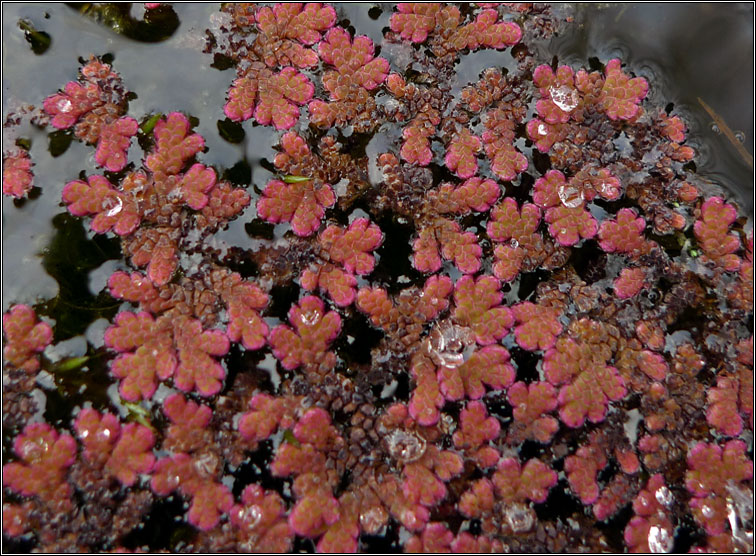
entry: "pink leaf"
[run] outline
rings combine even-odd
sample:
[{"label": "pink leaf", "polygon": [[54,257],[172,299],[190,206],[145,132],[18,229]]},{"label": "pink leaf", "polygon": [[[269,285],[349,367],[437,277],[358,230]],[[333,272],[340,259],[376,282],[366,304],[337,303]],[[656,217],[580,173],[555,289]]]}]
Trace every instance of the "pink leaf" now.
[{"label": "pink leaf", "polygon": [[409,403],[409,413],[420,425],[429,426],[435,424],[440,416],[439,409],[444,405],[444,397],[440,390],[436,376],[435,367],[429,358],[419,356],[412,359],[411,373],[416,382],[416,386]]},{"label": "pink leaf", "polygon": [[737,436],[742,432],[743,426],[743,421],[738,411],[738,384],[734,379],[726,377],[718,377],[716,387],[710,389],[707,393],[707,400],[708,408],[706,414],[707,422],[721,434],[729,436]]},{"label": "pink leaf", "polygon": [[541,212],[538,207],[529,203],[524,203],[519,210],[516,201],[509,196],[491,210],[491,218],[487,225],[487,233],[494,242],[504,242],[513,239],[520,241],[525,237],[534,233],[537,229],[540,222]]},{"label": "pink leaf", "polygon": [[245,121],[253,116],[258,87],[257,80],[247,77],[236,78],[228,92],[228,100],[224,108],[224,112],[227,117],[233,121]]},{"label": "pink leaf", "polygon": [[561,203],[561,198],[559,192],[563,190],[566,186],[565,176],[559,170],[549,170],[544,176],[536,180],[533,189],[533,199],[535,204],[542,208],[558,207]]},{"label": "pink leaf", "polygon": [[414,163],[420,166],[427,166],[433,158],[433,154],[430,148],[429,136],[432,134],[430,130],[420,126],[411,124],[404,128],[403,133],[404,142],[401,148],[400,153],[401,157],[406,161],[410,163]]},{"label": "pink leaf", "polygon": [[146,312],[136,314],[129,312],[122,312],[117,315],[113,325],[106,330],[104,335],[105,345],[122,353],[111,364],[111,373],[122,380],[119,390],[123,398],[129,401],[136,401],[150,398],[157,387],[156,378],[165,379],[173,375],[176,365],[176,358],[170,333],[161,322],[157,322]]},{"label": "pink leaf", "polygon": [[3,350],[4,358],[9,364],[30,372],[36,371],[39,367],[39,361],[35,354],[42,352],[51,342],[53,337],[52,327],[46,323],[38,321],[36,314],[32,308],[26,305],[15,305],[3,317],[3,328],[6,339]]},{"label": "pink leaf", "polygon": [[625,268],[620,272],[620,276],[614,281],[613,286],[617,297],[621,299],[627,299],[633,297],[643,289],[645,282],[645,271],[641,268]]},{"label": "pink leaf", "polygon": [[609,118],[614,120],[618,119],[629,120],[636,116],[640,110],[639,103],[646,95],[648,91],[648,82],[642,78],[631,78],[621,70],[621,63],[619,59],[613,59],[606,63],[605,72],[606,78],[599,97],[602,106]]},{"label": "pink leaf", "polygon": [[522,36],[522,31],[517,23],[511,22],[504,22],[496,23],[498,15],[495,9],[485,9],[477,15],[475,22],[470,26],[472,27],[468,42],[468,47],[472,50],[482,47],[500,49],[517,44],[520,40]]},{"label": "pink leaf", "polygon": [[273,124],[279,130],[292,128],[299,118],[299,107],[311,99],[314,93],[314,87],[307,77],[292,67],[288,67],[275,74],[258,82],[258,103],[254,111],[254,115],[257,122],[263,125]]},{"label": "pink leaf", "polygon": [[498,420],[494,417],[489,416],[484,404],[479,401],[468,402],[466,407],[460,412],[460,429],[454,433],[453,440],[456,448],[468,448],[475,449],[498,437],[500,430],[500,426]]},{"label": "pink leaf", "polygon": [[358,36],[352,41],[345,30],[337,27],[330,30],[319,47],[319,52],[323,61],[334,66],[337,70],[326,72],[323,78],[323,83],[333,99],[343,100],[341,89],[344,79],[368,90],[372,90],[383,82],[388,74],[389,64],[385,58],[374,58],[374,49],[372,41],[366,36]]},{"label": "pink leaf", "polygon": [[[509,362],[509,352],[501,346],[494,345],[484,347],[474,352],[466,362],[456,369],[442,367],[439,372],[439,381],[441,389],[447,399],[454,400],[459,399],[465,394],[471,399],[478,399],[485,394],[485,384],[496,390],[505,388],[513,382],[515,377],[515,370]],[[463,388],[461,392],[456,392],[450,386],[449,376],[443,375],[458,375]]]},{"label": "pink leaf", "polygon": [[574,455],[568,456],[565,460],[564,467],[570,486],[584,504],[592,504],[598,499],[599,493],[599,487],[596,480],[597,473],[606,466],[606,458],[591,448],[581,447]]},{"label": "pink leaf", "polygon": [[3,465],[3,485],[22,496],[37,496],[45,501],[60,500],[68,506],[68,500],[71,495],[71,488],[65,481],[66,470],[73,464],[76,457],[76,441],[68,434],[61,434],[45,423],[32,423],[25,426],[22,432],[14,440],[13,449],[20,461]]},{"label": "pink leaf", "polygon": [[469,276],[463,276],[457,283],[455,289],[455,309],[453,316],[456,322],[463,326],[468,326],[472,329],[478,343],[482,345],[491,344],[502,338],[513,324],[514,320],[510,310],[506,307],[500,305],[502,297],[498,280],[491,276],[480,276],[477,280]]},{"label": "pink leaf", "polygon": [[627,392],[624,382],[617,369],[610,366],[598,365],[585,370],[570,384],[562,387],[558,397],[560,408],[559,413],[564,423],[570,427],[575,428],[582,426],[586,417],[593,423],[601,422],[605,416],[608,402],[618,400],[624,397]]},{"label": "pink leaf", "polygon": [[95,233],[104,233],[112,229],[118,235],[127,235],[134,231],[140,222],[140,216],[136,202],[134,198],[119,191],[103,176],[96,175],[89,177],[88,182],[78,181],[69,182],[63,189],[62,199],[68,206],[69,212],[77,216],[95,215],[90,226]]},{"label": "pink leaf", "polygon": [[520,271],[527,252],[518,246],[508,245],[497,245],[494,249],[494,255],[495,261],[492,268],[494,276],[504,282],[511,282],[516,278]]},{"label": "pink leaf", "polygon": [[449,170],[456,173],[459,177],[464,179],[473,177],[477,171],[477,165],[476,154],[481,150],[481,142],[479,138],[473,135],[464,127],[460,132],[454,135],[449,145],[445,159],[445,163]]},{"label": "pink leaf", "polygon": [[220,521],[221,515],[228,512],[232,507],[234,503],[233,496],[230,491],[225,485],[216,482],[204,481],[193,493],[192,503],[189,508],[187,516],[190,523],[202,531],[208,531],[214,528]]},{"label": "pink leaf", "polygon": [[286,221],[291,223],[293,231],[299,236],[305,237],[310,235],[317,230],[325,213],[325,208],[332,206],[335,202],[335,196],[329,184],[318,186],[311,180],[297,183],[287,184],[279,180],[273,180],[267,184],[262,196],[257,202],[257,211],[261,218],[270,222],[275,223]]},{"label": "pink leaf", "polygon": [[745,443],[739,440],[730,440],[721,447],[717,444],[700,442],[691,449],[687,458],[688,468],[685,485],[694,498],[690,503],[696,521],[703,526],[709,535],[716,535],[725,531],[726,516],[725,499],[730,495],[728,487],[738,489],[740,482],[751,481],[753,474],[753,462],[747,457]]},{"label": "pink leaf", "polygon": [[207,330],[203,331],[201,321],[185,318],[178,321],[174,327],[174,338],[179,358],[179,363],[175,370],[174,379],[175,386],[186,393],[195,390],[202,396],[208,397],[214,395],[220,391],[226,372],[222,365],[212,357],[223,356],[229,351],[229,339],[221,330]]},{"label": "pink leaf", "polygon": [[12,196],[16,198],[21,198],[29,192],[33,185],[33,172],[31,171],[32,163],[26,150],[19,150],[17,153],[3,158],[3,176],[2,180],[3,194]]},{"label": "pink leaf", "polygon": [[328,251],[331,260],[341,263],[349,273],[360,274],[369,274],[373,269],[375,262],[372,252],[381,244],[383,237],[380,228],[365,218],[358,218],[353,221],[346,230],[336,226],[328,226],[320,236],[320,241]]},{"label": "pink leaf", "polygon": [[616,220],[607,220],[602,223],[599,229],[600,247],[607,252],[613,252],[624,253],[632,255],[644,252],[647,244],[643,234],[646,224],[645,220],[632,209],[624,208],[617,213]]},{"label": "pink leaf", "polygon": [[496,488],[497,495],[503,500],[508,503],[523,502],[528,499],[538,503],[545,502],[549,491],[557,482],[557,474],[545,464],[537,459],[530,459],[522,468],[518,459],[512,458],[505,458],[500,461],[497,470],[492,477],[492,481]]},{"label": "pink leaf", "polygon": [[331,496],[324,498],[314,495],[309,495],[300,499],[294,507],[289,517],[288,522],[293,532],[301,536],[309,538],[316,538],[321,535],[328,526],[336,522],[339,518],[339,508],[338,501]]},{"label": "pink leaf", "polygon": [[76,82],[67,82],[63,92],[46,98],[43,103],[44,112],[53,117],[51,123],[56,129],[65,129],[71,127],[81,116],[102,104],[100,88],[94,83],[88,81],[83,85]]},{"label": "pink leaf", "polygon": [[156,123],[153,133],[156,140],[155,147],[145,160],[145,166],[154,173],[163,173],[171,175],[178,174],[186,162],[205,147],[204,139],[198,134],[190,134],[190,127],[189,120],[182,114],[178,112],[172,112]]},{"label": "pink leaf", "polygon": [[549,224],[549,232],[561,246],[571,246],[577,243],[581,238],[586,239],[590,239],[594,237],[598,230],[598,225],[595,219],[591,216],[590,212],[580,207],[572,208],[568,206],[560,206],[547,209],[544,220]]},{"label": "pink leaf", "polygon": [[108,413],[102,414],[91,408],[83,408],[74,422],[74,428],[79,439],[85,448],[83,454],[86,459],[96,464],[101,464],[107,461],[113,449],[121,434],[121,428],[119,420],[115,415]]},{"label": "pink leaf", "polygon": [[337,306],[341,307],[345,307],[349,305],[354,301],[356,294],[357,279],[351,274],[336,267],[330,267],[318,266],[316,270],[305,269],[300,277],[300,284],[305,290],[312,291],[318,288],[328,294]]},{"label": "pink leaf", "polygon": [[429,32],[435,29],[436,25],[436,15],[440,9],[440,4],[436,3],[402,3],[397,5],[397,12],[391,16],[390,23],[391,30],[400,34],[403,39],[408,39],[415,43],[420,43],[425,41]]},{"label": "pink leaf", "polygon": [[558,404],[556,389],[550,384],[546,382],[536,382],[528,384],[521,382],[517,382],[508,389],[508,400],[513,408],[513,416],[516,421],[526,427],[526,436],[542,443],[548,443],[559,428],[558,421],[553,417],[543,415],[556,409]]},{"label": "pink leaf", "polygon": [[740,248],[740,241],[737,236],[729,232],[729,228],[738,216],[734,206],[724,202],[721,197],[711,197],[705,201],[701,207],[701,218],[695,222],[694,233],[707,257],[728,271],[738,270],[741,260],[733,253]]},{"label": "pink leaf", "polygon": [[131,486],[136,482],[138,474],[145,474],[152,471],[155,460],[152,450],[155,443],[155,438],[153,432],[145,426],[135,423],[128,423],[122,428],[120,437],[106,465],[107,469],[125,486]]},{"label": "pink leaf", "polygon": [[208,202],[208,193],[215,186],[216,180],[215,172],[212,168],[206,167],[202,164],[198,163],[191,166],[189,170],[185,173],[177,187],[177,190],[188,206],[195,210],[199,210],[206,206]]},{"label": "pink leaf", "polygon": [[130,144],[130,139],[138,132],[138,123],[134,118],[128,117],[123,117],[111,123],[102,126],[96,149],[95,159],[98,165],[112,172],[120,172],[126,165],[127,161],[127,155]]},{"label": "pink leaf", "polygon": [[258,313],[268,305],[268,296],[255,284],[249,281],[242,281],[238,273],[232,273],[231,278],[233,285],[226,291],[222,295],[228,306],[228,338],[235,343],[241,341],[243,346],[250,351],[262,348],[269,330],[267,325]]},{"label": "pink leaf", "polygon": [[524,349],[531,351],[538,349],[546,350],[552,347],[562,330],[562,326],[558,319],[560,312],[556,309],[527,302],[523,302],[514,306],[511,311],[519,324],[515,329],[515,335],[518,345]]},{"label": "pink leaf", "polygon": [[312,296],[307,296],[300,301],[299,305],[294,305],[289,312],[289,321],[293,329],[285,325],[280,325],[273,329],[268,340],[275,355],[286,369],[294,369],[303,364],[307,366],[318,364],[326,358],[330,343],[339,335],[341,328],[341,319],[335,311],[326,312],[323,302],[319,298]]}]

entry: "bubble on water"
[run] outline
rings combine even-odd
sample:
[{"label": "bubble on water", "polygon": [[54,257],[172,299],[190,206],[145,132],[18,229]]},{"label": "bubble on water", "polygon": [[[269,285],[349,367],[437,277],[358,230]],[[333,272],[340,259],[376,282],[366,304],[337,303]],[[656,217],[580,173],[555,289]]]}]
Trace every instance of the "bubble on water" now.
[{"label": "bubble on water", "polygon": [[300,320],[304,325],[309,326],[313,326],[318,323],[322,315],[320,311],[316,309],[307,311],[303,311],[300,315]]},{"label": "bubble on water", "polygon": [[[115,197],[115,204],[110,207],[106,214],[107,217],[112,217],[116,215],[121,212],[123,205],[123,200],[119,197]],[[108,203],[111,204],[113,203]]]},{"label": "bubble on water", "polygon": [[601,196],[608,199],[614,199],[619,196],[620,190],[617,183],[612,181],[603,181],[597,184],[596,189]]},{"label": "bubble on water", "polygon": [[468,347],[474,344],[474,338],[470,329],[455,325],[442,325],[433,329],[424,344],[426,351],[436,365],[454,368],[459,367],[469,358]]},{"label": "bubble on water", "polygon": [[582,190],[568,183],[560,186],[558,192],[559,197],[563,205],[569,208],[576,208],[582,205],[584,199]]},{"label": "bubble on water", "polygon": [[58,101],[56,105],[59,112],[66,113],[71,112],[73,108],[72,102],[69,99],[63,98]]},{"label": "bubble on water", "polygon": [[655,493],[655,497],[658,503],[664,506],[670,506],[674,500],[674,498],[670,490],[665,486],[661,486]]},{"label": "bubble on water", "polygon": [[252,529],[261,521],[263,514],[261,508],[255,504],[239,510],[237,516],[242,526],[248,530]]},{"label": "bubble on water", "polygon": [[568,86],[555,87],[553,86],[549,88],[551,99],[562,111],[569,113],[577,107],[579,100],[578,92],[574,89]]},{"label": "bubble on water", "polygon": [[388,451],[393,458],[401,462],[406,463],[412,462],[421,458],[424,454],[426,450],[426,439],[413,433],[401,430],[395,430],[387,438]]},{"label": "bubble on water", "polygon": [[649,528],[648,536],[647,540],[648,540],[649,551],[652,553],[668,553],[673,549],[674,540],[668,529],[654,525]]},{"label": "bubble on water", "polygon": [[214,475],[218,467],[219,462],[217,456],[211,453],[205,453],[194,459],[194,466],[201,476],[209,477]]},{"label": "bubble on water", "polygon": [[23,460],[30,461],[38,458],[50,450],[50,444],[46,440],[39,438],[41,439],[30,440],[23,443],[19,455]]},{"label": "bubble on water", "polygon": [[753,510],[753,493],[748,487],[739,485],[730,482],[725,486],[728,494],[726,499],[727,517],[729,523],[733,541],[743,549],[743,551],[753,552],[752,548],[754,539],[753,524],[753,519],[754,515]]},{"label": "bubble on water", "polygon": [[111,438],[111,433],[110,429],[106,428],[99,430],[96,435],[96,438],[101,441],[107,441]]},{"label": "bubble on water", "polygon": [[508,506],[504,510],[504,516],[507,523],[514,533],[523,533],[532,529],[535,520],[534,513],[528,506],[520,503],[515,503]]},{"label": "bubble on water", "polygon": [[388,519],[388,516],[385,510],[379,506],[372,506],[366,511],[361,512],[359,517],[361,528],[365,531],[369,533],[375,534],[385,525]]}]

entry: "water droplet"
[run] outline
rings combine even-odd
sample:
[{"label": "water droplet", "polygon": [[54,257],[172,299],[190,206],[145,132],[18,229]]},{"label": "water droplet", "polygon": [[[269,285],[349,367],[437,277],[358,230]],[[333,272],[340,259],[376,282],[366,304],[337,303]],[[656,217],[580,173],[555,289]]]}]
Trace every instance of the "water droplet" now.
[{"label": "water droplet", "polygon": [[89,435],[89,430],[86,429],[82,431],[79,436],[83,439],[87,438]]},{"label": "water droplet", "polygon": [[705,518],[709,519],[714,516],[714,512],[715,513],[713,508],[707,505],[705,505],[701,508],[702,514]]},{"label": "water droplet", "polygon": [[72,111],[73,107],[72,103],[68,98],[63,98],[58,101],[56,106],[59,112],[66,113]]},{"label": "water droplet", "polygon": [[442,325],[433,329],[424,343],[426,351],[436,365],[454,368],[458,367],[464,363],[469,357],[467,350],[469,346],[473,345],[474,341],[471,331],[467,328],[455,325]]},{"label": "water droplet", "polygon": [[720,134],[722,132],[716,123],[712,123],[710,127],[711,131],[712,131],[716,134]]},{"label": "water droplet", "polygon": [[314,309],[309,311],[303,311],[300,315],[300,320],[304,325],[309,326],[313,326],[318,323],[322,315],[319,310]]},{"label": "water droplet", "polygon": [[671,551],[673,547],[673,538],[668,529],[654,525],[649,528],[648,539],[648,545],[651,553],[667,553]]},{"label": "water droplet", "polygon": [[509,243],[510,247],[514,249],[519,247],[519,241],[514,238],[512,238]]},{"label": "water droplet", "polygon": [[218,466],[218,459],[213,453],[205,453],[196,458],[194,462],[195,469],[199,472],[201,476],[208,477],[215,475],[216,470]]},{"label": "water droplet", "polygon": [[665,486],[661,486],[655,493],[655,497],[658,503],[664,506],[670,506],[674,500],[674,498],[670,490]]},{"label": "water droplet", "polygon": [[741,131],[735,131],[734,134],[735,138],[741,143],[744,143],[746,140],[746,136],[745,132]]},{"label": "water droplet", "polygon": [[564,184],[559,187],[558,192],[559,197],[563,205],[569,208],[576,208],[582,205],[584,199],[582,190],[569,184]]},{"label": "water droplet", "polygon": [[516,533],[521,533],[529,531],[533,526],[535,520],[533,511],[526,505],[519,503],[515,503],[504,508],[504,516],[508,525]]},{"label": "water droplet", "polygon": [[116,215],[121,212],[123,205],[123,200],[119,197],[115,197],[115,204],[107,211],[106,216],[111,217]]},{"label": "water droplet", "polygon": [[99,430],[96,435],[96,439],[102,442],[106,442],[106,441],[110,440],[111,434],[111,433],[110,429],[106,428]]},{"label": "water droplet", "polygon": [[395,430],[387,437],[388,450],[391,456],[395,459],[405,463],[413,462],[419,459],[424,455],[426,448],[426,439],[413,433],[401,430]]},{"label": "water droplet", "polygon": [[551,96],[551,100],[563,111],[569,113],[577,107],[579,100],[578,91],[568,86],[564,85],[559,87],[550,87],[549,92]]},{"label": "water droplet", "polygon": [[238,512],[238,518],[244,528],[251,531],[259,522],[262,518],[263,513],[260,507],[256,505],[254,505],[241,509]]},{"label": "water droplet", "polygon": [[376,534],[387,522],[388,516],[385,510],[379,506],[374,506],[365,511],[360,514],[360,524],[363,530],[369,533]]},{"label": "water droplet", "polygon": [[542,136],[546,136],[548,132],[547,128],[545,124],[541,123],[538,127],[537,130],[538,134]]},{"label": "water droplet", "polygon": [[615,199],[619,196],[620,190],[616,183],[609,181],[605,182],[601,181],[597,186],[596,189],[601,196],[608,199]]}]

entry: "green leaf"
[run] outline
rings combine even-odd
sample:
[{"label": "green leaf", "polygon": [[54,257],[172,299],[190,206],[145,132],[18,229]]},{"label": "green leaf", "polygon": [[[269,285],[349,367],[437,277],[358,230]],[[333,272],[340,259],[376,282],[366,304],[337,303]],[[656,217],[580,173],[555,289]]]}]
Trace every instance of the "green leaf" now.
[{"label": "green leaf", "polygon": [[140,127],[144,134],[150,134],[153,130],[156,124],[160,119],[164,115],[161,113],[157,113],[152,116],[142,123]]},{"label": "green leaf", "polygon": [[283,438],[284,442],[286,442],[292,444],[297,447],[300,447],[301,445],[294,435],[292,429],[288,429],[284,431]]},{"label": "green leaf", "polygon": [[79,357],[74,357],[65,359],[60,362],[54,367],[54,371],[59,372],[66,372],[80,367],[91,358],[88,356],[81,356]]},{"label": "green leaf", "polygon": [[145,426],[153,430],[156,430],[149,419],[150,415],[149,411],[138,403],[121,400],[122,405],[129,411],[129,418],[136,422]]},{"label": "green leaf", "polygon": [[313,178],[303,176],[287,175],[283,177],[283,181],[290,184],[299,183],[305,182],[310,180]]}]

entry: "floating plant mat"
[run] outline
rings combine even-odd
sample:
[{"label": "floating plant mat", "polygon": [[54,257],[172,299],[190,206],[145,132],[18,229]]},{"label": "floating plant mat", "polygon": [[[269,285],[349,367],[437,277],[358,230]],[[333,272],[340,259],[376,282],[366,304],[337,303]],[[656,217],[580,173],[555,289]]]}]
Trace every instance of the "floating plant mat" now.
[{"label": "floating plant mat", "polygon": [[3,260],[3,547],[16,551],[384,551],[527,552],[753,550],[753,305],[752,154],[741,135],[752,137],[701,88],[668,98],[661,64],[634,62],[632,47],[596,48],[599,16],[619,27],[638,16],[630,6],[602,10],[526,4],[424,5],[30,5],[4,4]]}]

